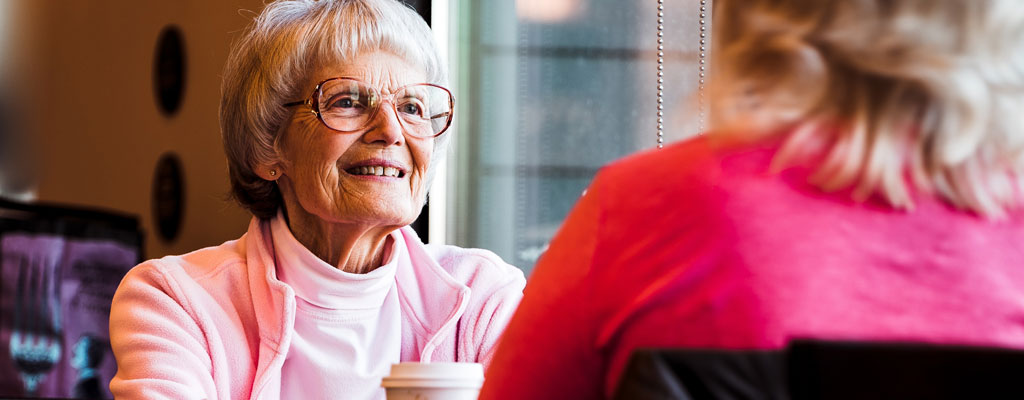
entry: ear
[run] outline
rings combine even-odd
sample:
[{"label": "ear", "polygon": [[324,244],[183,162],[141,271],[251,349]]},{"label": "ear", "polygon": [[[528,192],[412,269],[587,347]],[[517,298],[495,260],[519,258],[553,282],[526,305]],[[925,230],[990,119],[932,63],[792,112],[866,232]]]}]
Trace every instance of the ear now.
[{"label": "ear", "polygon": [[265,180],[270,181],[275,181],[281,177],[284,172],[283,165],[280,163],[271,163],[267,164],[261,164],[256,167],[254,171],[259,177]]}]

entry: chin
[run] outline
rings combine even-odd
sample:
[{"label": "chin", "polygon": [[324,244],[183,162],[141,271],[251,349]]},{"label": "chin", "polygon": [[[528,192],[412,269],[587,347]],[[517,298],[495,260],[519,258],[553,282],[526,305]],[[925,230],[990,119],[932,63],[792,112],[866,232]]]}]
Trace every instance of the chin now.
[{"label": "chin", "polygon": [[381,226],[391,226],[402,227],[412,223],[420,216],[419,210],[416,212],[412,212],[411,211],[395,213],[389,212],[367,216],[367,220]]},{"label": "chin", "polygon": [[404,216],[404,218],[400,218],[398,219],[400,226],[406,226],[412,224],[420,215],[420,211],[419,213],[417,209],[417,212],[408,214],[409,215]]}]

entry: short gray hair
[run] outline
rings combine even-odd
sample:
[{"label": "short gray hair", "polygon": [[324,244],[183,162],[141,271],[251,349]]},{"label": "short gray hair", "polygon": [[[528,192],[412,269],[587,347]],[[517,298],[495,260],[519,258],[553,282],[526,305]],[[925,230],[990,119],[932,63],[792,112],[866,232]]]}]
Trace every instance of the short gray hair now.
[{"label": "short gray hair", "polygon": [[[220,108],[221,133],[228,163],[232,197],[259,219],[273,218],[283,201],[276,183],[262,179],[255,172],[255,166],[277,162],[276,145],[291,112],[281,105],[308,95],[303,87],[311,73],[324,66],[342,64],[364,52],[378,50],[388,51],[423,69],[430,83],[447,86],[447,70],[438,53],[429,27],[414,10],[395,0],[283,0],[268,4],[233,46],[224,70]],[[451,131],[435,139],[433,154],[424,184],[430,187],[438,165],[444,161]]]}]

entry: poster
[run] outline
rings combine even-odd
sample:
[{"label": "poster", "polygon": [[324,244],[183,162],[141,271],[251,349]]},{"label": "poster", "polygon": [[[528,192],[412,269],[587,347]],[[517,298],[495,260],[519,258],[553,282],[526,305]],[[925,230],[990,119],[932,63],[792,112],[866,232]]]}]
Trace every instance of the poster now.
[{"label": "poster", "polygon": [[116,370],[116,364],[110,349],[108,330],[110,302],[122,277],[140,258],[140,240],[138,233],[110,235],[111,227],[77,219],[71,223],[53,223],[53,215],[18,221],[16,225],[0,223],[0,397],[110,399],[109,382]]}]

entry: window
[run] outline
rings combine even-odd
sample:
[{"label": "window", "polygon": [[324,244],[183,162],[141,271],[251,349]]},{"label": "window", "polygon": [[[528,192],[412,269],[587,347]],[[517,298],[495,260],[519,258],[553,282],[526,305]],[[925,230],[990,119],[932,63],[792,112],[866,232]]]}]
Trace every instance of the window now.
[{"label": "window", "polygon": [[[460,246],[485,248],[494,251],[507,261],[529,272],[573,205],[602,165],[628,154],[656,147],[657,106],[657,1],[583,0],[541,0],[493,1],[451,0],[454,41],[452,75],[457,97],[455,144],[449,163],[446,198],[446,241]],[[664,131],[666,143],[695,134],[700,127],[697,96],[701,0],[666,1],[664,13]],[[710,3],[707,7],[706,21],[710,21]]]}]

